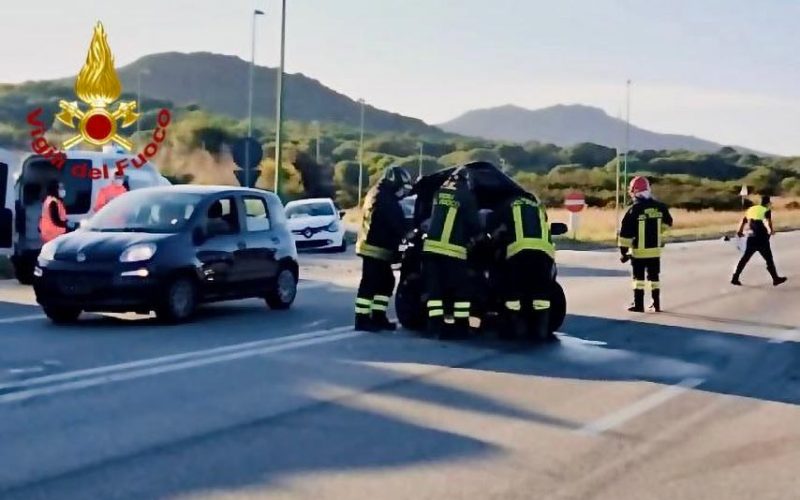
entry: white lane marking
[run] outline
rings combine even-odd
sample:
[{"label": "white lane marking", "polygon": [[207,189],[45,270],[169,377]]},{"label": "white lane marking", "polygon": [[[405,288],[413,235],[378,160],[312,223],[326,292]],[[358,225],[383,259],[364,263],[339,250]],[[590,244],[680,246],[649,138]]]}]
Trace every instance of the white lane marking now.
[{"label": "white lane marking", "polygon": [[73,391],[86,388],[166,373],[200,367],[235,360],[336,341],[364,335],[364,332],[357,332],[352,331],[319,337],[303,339],[287,343],[214,356],[173,364],[163,365],[142,369],[111,374],[32,389],[24,391],[0,395],[0,404],[30,399],[34,397]]},{"label": "white lane marking", "polygon": [[36,314],[34,315],[28,315],[18,316],[6,318],[0,318],[0,324],[5,324],[36,320],[46,318],[46,316],[42,314]]},{"label": "white lane marking", "polygon": [[587,435],[598,435],[617,427],[661,405],[702,384],[706,380],[699,378],[687,378],[677,384],[666,387],[613,413],[586,425],[576,432]]},{"label": "white lane marking", "polygon": [[786,331],[782,332],[775,337],[769,340],[769,343],[777,344],[781,344],[786,342],[795,341],[800,341],[800,329],[794,329],[796,330]]},{"label": "white lane marking", "polygon": [[12,383],[0,384],[0,390],[7,389],[16,389],[32,387],[58,382],[68,381],[80,378],[154,366],[182,361],[194,358],[199,358],[234,352],[243,351],[317,337],[322,337],[331,334],[352,330],[351,326],[341,326],[335,328],[315,330],[315,331],[245,343],[235,344],[220,347],[140,360],[118,364],[55,374],[20,381]]}]

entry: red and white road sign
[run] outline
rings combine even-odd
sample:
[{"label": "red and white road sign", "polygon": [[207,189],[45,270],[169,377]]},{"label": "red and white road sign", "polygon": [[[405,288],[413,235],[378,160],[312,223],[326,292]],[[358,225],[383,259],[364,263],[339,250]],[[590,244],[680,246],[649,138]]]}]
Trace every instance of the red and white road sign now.
[{"label": "red and white road sign", "polygon": [[577,213],[581,211],[585,208],[585,198],[583,193],[577,192],[569,192],[565,197],[564,205],[567,210],[574,213]]}]

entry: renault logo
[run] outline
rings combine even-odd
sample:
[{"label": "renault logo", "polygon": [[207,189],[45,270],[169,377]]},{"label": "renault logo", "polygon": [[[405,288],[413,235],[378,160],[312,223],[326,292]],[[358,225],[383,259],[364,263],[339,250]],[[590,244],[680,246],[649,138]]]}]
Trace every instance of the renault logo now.
[{"label": "renault logo", "polygon": [[312,230],[310,228],[306,228],[303,234],[307,238],[311,238],[313,234]]},{"label": "renault logo", "polygon": [[84,253],[80,252],[79,252],[76,257],[76,261],[79,262],[83,262],[86,260],[86,256]]}]

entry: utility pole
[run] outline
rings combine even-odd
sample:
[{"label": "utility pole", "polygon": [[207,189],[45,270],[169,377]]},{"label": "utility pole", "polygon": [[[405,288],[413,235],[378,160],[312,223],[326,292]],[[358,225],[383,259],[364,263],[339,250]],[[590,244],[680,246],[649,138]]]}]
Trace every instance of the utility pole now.
[{"label": "utility pole", "polygon": [[631,81],[629,78],[626,83],[626,123],[625,144],[624,167],[624,181],[623,185],[625,186],[625,203],[627,203],[628,168],[628,156],[630,148],[630,99]]},{"label": "utility pole", "polygon": [[[618,146],[615,149],[616,154],[615,163],[615,225],[617,234],[619,233],[620,227],[620,184],[621,162],[622,155]],[[618,123],[621,122],[621,111],[618,109],[617,117]]]},{"label": "utility pole", "polygon": [[[149,70],[145,68],[140,70],[137,74],[137,103],[136,110],[140,115],[143,114],[141,103],[141,93],[142,95],[141,86],[141,80],[142,75],[146,75],[151,74]],[[136,133],[140,132],[141,128],[141,120],[137,120],[136,125]]]},{"label": "utility pole", "polygon": [[364,131],[365,102],[363,98],[358,101],[360,105],[360,130],[359,153],[359,164],[358,189],[357,206],[361,208],[363,179],[363,153]]},{"label": "utility pole", "polygon": [[316,140],[315,149],[315,161],[319,166],[320,158],[320,122],[316,120],[313,122],[315,129]]},{"label": "utility pole", "polygon": [[423,174],[423,150],[424,144],[421,140],[419,143],[419,167],[418,178],[422,178]]},{"label": "utility pole", "polygon": [[[260,15],[264,15],[263,11],[257,9],[253,11],[251,23],[251,58],[249,71],[248,94],[248,138],[252,137],[253,123],[253,102],[254,80],[255,55],[256,41],[256,17]],[[245,187],[250,187],[250,168],[245,168]],[[246,156],[245,163],[249,166],[249,148],[246,148],[245,154]]]},{"label": "utility pole", "polygon": [[281,19],[280,63],[277,76],[276,131],[275,168],[274,193],[280,197],[280,174],[282,163],[282,133],[283,111],[283,76],[284,72],[286,9],[286,0],[282,0]]}]

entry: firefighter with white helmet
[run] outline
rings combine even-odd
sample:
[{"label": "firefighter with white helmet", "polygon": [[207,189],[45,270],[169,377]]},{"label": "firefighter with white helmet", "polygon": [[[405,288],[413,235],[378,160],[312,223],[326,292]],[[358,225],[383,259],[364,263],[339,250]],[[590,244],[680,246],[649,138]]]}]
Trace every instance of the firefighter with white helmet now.
[{"label": "firefighter with white helmet", "polygon": [[667,206],[653,198],[647,177],[636,176],[630,183],[629,190],[633,203],[626,212],[621,223],[618,241],[623,263],[632,261],[634,300],[628,311],[635,312],[644,312],[645,288],[650,288],[653,300],[651,310],[658,313],[661,309],[661,293],[660,280],[661,256],[665,232],[674,222]]}]

